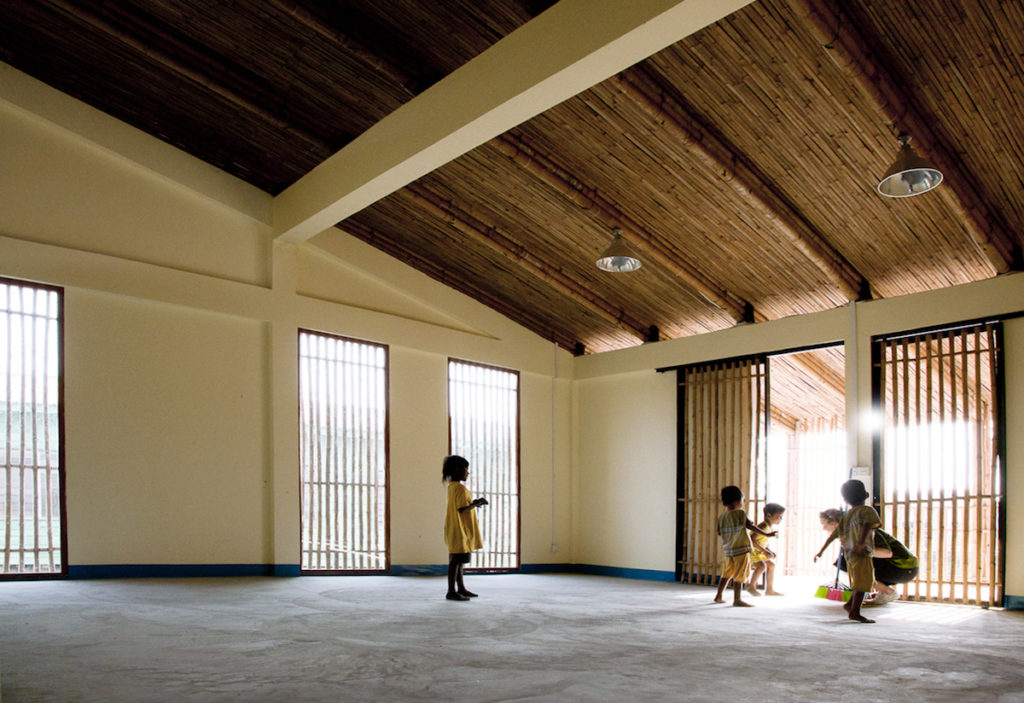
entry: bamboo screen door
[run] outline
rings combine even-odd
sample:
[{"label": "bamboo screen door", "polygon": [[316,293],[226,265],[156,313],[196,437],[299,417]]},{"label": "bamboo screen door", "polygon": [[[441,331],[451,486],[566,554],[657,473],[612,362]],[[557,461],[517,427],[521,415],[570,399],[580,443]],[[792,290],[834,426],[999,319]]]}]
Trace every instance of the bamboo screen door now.
[{"label": "bamboo screen door", "polygon": [[999,368],[1001,325],[994,323],[875,342],[876,402],[884,403],[884,428],[875,452],[882,465],[878,495],[883,524],[921,559],[918,579],[903,587],[904,599],[997,606],[1002,604],[1002,546],[999,523],[1003,500],[1003,461],[1000,455]]},{"label": "bamboo screen door", "polygon": [[761,515],[765,493],[765,463],[768,422],[768,367],[766,358],[751,358],[689,367],[680,370],[679,393],[680,418],[684,425],[681,433],[677,528],[678,576],[683,582],[715,584],[720,573],[722,551],[717,531],[717,520],[722,511],[720,492],[725,485],[738,485],[746,496],[745,509],[749,516]]},{"label": "bamboo screen door", "polygon": [[358,572],[383,572],[389,568],[388,543],[388,467],[387,346],[302,331],[299,336],[299,368],[301,491],[300,501],[301,569],[303,573]]},{"label": "bamboo screen door", "polygon": [[470,465],[469,485],[474,497],[485,497],[490,504],[477,511],[484,547],[473,559],[474,568],[487,569],[519,569],[520,512],[519,507],[520,484],[519,463],[519,376],[516,372],[468,362],[449,360],[448,373],[450,452],[465,457]]},{"label": "bamboo screen door", "polygon": [[66,536],[64,528],[62,421],[62,376],[61,349],[62,291],[56,289],[0,279],[0,414],[0,559],[0,575],[11,577],[42,574],[57,575],[66,574]]}]

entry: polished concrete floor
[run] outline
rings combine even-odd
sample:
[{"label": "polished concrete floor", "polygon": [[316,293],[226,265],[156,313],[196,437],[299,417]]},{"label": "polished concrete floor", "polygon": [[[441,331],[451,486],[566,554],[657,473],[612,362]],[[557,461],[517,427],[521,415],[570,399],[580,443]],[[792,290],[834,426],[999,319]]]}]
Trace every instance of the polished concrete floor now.
[{"label": "polished concrete floor", "polygon": [[344,577],[102,580],[0,583],[0,676],[3,703],[26,701],[66,702],[349,701],[831,701],[932,701],[1024,703],[1024,613],[897,602],[868,611],[878,622],[868,626],[848,621],[837,603],[810,597],[811,588],[779,598],[758,598],[754,609],[712,604],[712,588],[581,575],[468,575],[466,584],[481,596],[467,603],[445,601],[443,579],[435,577]]}]

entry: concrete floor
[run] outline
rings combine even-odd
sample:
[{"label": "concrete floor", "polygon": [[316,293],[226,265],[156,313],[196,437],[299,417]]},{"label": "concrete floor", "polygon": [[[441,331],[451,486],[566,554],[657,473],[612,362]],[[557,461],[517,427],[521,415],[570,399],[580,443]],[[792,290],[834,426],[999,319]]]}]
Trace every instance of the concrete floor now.
[{"label": "concrete floor", "polygon": [[873,625],[851,623],[836,603],[809,597],[812,588],[780,598],[760,598],[748,609],[712,604],[712,588],[581,575],[469,575],[466,584],[482,595],[467,603],[444,601],[445,583],[438,577],[343,577],[103,580],[0,583],[0,666],[3,702],[37,701],[188,702],[229,701],[645,701],[925,701],[1024,703],[1024,613],[897,602],[867,611],[879,621]]}]

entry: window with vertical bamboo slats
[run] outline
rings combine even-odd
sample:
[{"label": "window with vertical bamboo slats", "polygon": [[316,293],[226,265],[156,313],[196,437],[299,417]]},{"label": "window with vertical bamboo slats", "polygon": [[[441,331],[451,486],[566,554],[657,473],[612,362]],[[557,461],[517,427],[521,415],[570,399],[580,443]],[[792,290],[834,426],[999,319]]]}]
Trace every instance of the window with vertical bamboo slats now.
[{"label": "window with vertical bamboo slats", "polygon": [[388,463],[387,350],[386,346],[303,331],[299,335],[301,490],[301,569],[305,572],[381,572],[389,569],[388,542]]},{"label": "window with vertical bamboo slats", "polygon": [[725,485],[738,485],[746,496],[745,510],[749,516],[759,515],[763,509],[766,486],[765,466],[767,427],[767,365],[764,359],[756,358],[699,365],[680,370],[681,407],[684,414],[684,462],[678,489],[680,506],[678,546],[680,578],[687,583],[715,584],[721,571],[722,551],[716,522],[723,509],[720,492]]},{"label": "window with vertical bamboo slats", "polygon": [[999,447],[998,356],[1000,352],[1001,324],[993,323],[879,341],[881,399],[884,405],[880,504],[884,526],[920,558],[918,579],[901,587],[904,599],[998,606],[1002,604],[1003,547],[999,523],[1004,488]]},{"label": "window with vertical bamboo slats", "polygon": [[517,372],[456,360],[449,360],[448,373],[450,453],[464,456],[470,463],[469,487],[474,497],[485,497],[490,504],[477,512],[485,548],[473,555],[473,567],[484,569],[517,569],[519,565],[520,514],[519,507],[520,484],[519,461],[519,376]]},{"label": "window with vertical bamboo slats", "polygon": [[3,394],[0,400],[0,459],[3,463],[0,479],[0,544],[3,575],[61,574],[66,572],[63,508],[63,481],[61,363],[61,290],[0,280],[0,385]]}]

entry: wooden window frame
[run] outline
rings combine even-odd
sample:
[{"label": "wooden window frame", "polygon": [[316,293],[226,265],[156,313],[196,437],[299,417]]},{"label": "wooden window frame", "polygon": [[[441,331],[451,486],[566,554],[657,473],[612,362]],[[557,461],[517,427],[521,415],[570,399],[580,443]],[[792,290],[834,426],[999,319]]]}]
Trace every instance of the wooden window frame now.
[{"label": "wooden window frame", "polygon": [[[300,532],[299,537],[300,559],[300,575],[340,575],[385,574],[391,571],[390,531],[390,348],[384,344],[307,329],[299,328],[297,339],[299,366],[298,370],[300,453],[300,474],[299,479],[300,501]],[[384,480],[381,487],[383,491],[383,534],[377,536],[383,555],[383,565],[379,568],[315,568],[306,565],[306,551],[304,544],[306,537],[306,477],[305,473],[306,431],[303,418],[306,411],[304,407],[302,370],[303,356],[302,346],[304,335],[338,343],[364,345],[369,348],[381,350],[384,358],[382,367],[384,412],[383,423],[383,454],[379,459],[383,461]],[[342,525],[338,522],[333,528],[335,533],[342,531]],[[340,493],[335,496],[335,505],[342,499]],[[365,501],[360,507],[366,509]],[[336,466],[335,471],[342,470]],[[344,484],[337,482],[338,487]]]},{"label": "wooden window frame", "polygon": [[0,568],[0,581],[21,581],[66,579],[68,575],[69,554],[68,545],[66,488],[65,413],[65,370],[64,347],[65,320],[64,309],[64,288],[56,286],[4,277],[0,277],[0,284],[50,292],[56,294],[57,394],[57,443],[57,478],[60,530],[60,569],[48,572],[18,572],[4,573]]},{"label": "wooden window frame", "polygon": [[[449,357],[446,366],[448,410],[449,453],[459,454],[460,450],[453,446],[452,381],[452,365],[457,364],[479,369],[509,374],[515,378],[515,422],[513,427],[515,434],[513,446],[515,453],[514,476],[511,477],[514,485],[515,513],[513,517],[515,522],[511,536],[515,541],[515,549],[504,553],[514,555],[513,563],[505,566],[474,566],[468,571],[505,573],[518,571],[521,567],[522,533],[521,503],[522,499],[521,470],[521,376],[519,371],[457,358]],[[493,536],[488,536],[486,525],[482,529],[485,546]],[[474,496],[481,495],[486,497],[486,492],[474,489]],[[473,457],[466,455],[472,470],[474,463]]]}]

